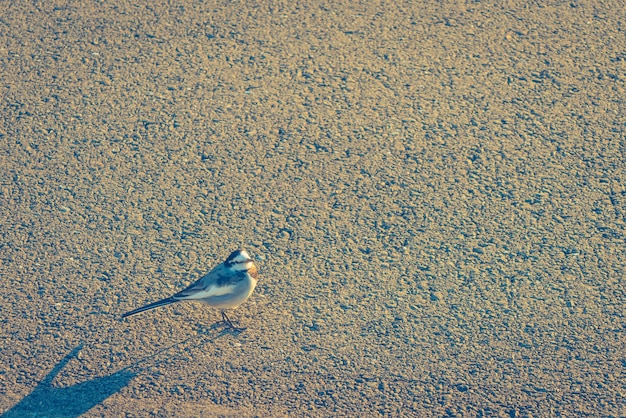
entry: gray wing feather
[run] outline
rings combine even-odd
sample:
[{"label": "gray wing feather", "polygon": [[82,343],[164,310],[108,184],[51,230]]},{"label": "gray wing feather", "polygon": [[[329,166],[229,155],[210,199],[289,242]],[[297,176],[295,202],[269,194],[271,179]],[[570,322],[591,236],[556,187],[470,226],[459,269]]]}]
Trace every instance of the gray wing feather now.
[{"label": "gray wing feather", "polygon": [[232,271],[228,270],[222,263],[194,283],[172,296],[175,299],[187,299],[191,297],[196,293],[205,291],[214,286],[220,286],[236,285],[245,279],[245,272],[237,272],[236,274]]}]

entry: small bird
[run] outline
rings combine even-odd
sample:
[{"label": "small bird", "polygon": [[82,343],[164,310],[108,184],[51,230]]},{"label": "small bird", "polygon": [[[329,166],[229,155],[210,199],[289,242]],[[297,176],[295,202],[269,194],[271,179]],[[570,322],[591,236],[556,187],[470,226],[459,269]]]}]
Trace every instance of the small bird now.
[{"label": "small bird", "polygon": [[188,287],[172,296],[136,309],[123,314],[122,319],[138,313],[181,301],[198,301],[210,306],[220,308],[223,320],[230,327],[235,330],[242,330],[234,325],[223,310],[235,308],[248,299],[257,285],[258,269],[246,250],[236,250],[222,263],[218,265],[197,281]]}]

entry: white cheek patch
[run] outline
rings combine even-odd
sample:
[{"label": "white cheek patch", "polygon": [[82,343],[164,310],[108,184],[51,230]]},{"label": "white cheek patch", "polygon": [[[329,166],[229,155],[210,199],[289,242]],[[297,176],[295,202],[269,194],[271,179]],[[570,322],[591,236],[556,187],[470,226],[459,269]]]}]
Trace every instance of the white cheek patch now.
[{"label": "white cheek patch", "polygon": [[252,266],[252,262],[247,262],[245,263],[238,263],[233,265],[232,269],[236,271],[245,271],[249,270]]},{"label": "white cheek patch", "polygon": [[214,296],[220,296],[229,294],[233,292],[236,287],[234,284],[229,286],[212,286],[205,290],[196,292],[182,299],[191,300],[195,300],[202,299]]}]

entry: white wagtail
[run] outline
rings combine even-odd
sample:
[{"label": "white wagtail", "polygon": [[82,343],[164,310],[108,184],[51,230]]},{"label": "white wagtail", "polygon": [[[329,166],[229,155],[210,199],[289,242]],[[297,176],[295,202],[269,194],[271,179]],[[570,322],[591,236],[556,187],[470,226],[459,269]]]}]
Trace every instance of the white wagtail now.
[{"label": "white wagtail", "polygon": [[123,314],[123,318],[142,312],[181,301],[197,301],[220,309],[224,322],[233,329],[240,330],[233,325],[223,309],[233,309],[249,298],[256,286],[258,275],[258,268],[245,250],[236,250],[224,262],[218,265],[197,281],[188,287],[172,296],[144,306]]}]

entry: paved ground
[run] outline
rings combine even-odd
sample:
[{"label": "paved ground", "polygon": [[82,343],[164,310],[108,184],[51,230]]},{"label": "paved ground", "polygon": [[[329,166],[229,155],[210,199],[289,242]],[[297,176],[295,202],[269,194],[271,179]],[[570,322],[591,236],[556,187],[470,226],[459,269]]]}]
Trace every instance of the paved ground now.
[{"label": "paved ground", "polygon": [[[625,260],[626,256],[626,63],[625,10],[621,1],[475,2],[337,2],[121,1],[25,1],[0,3],[0,409],[8,416],[270,416],[626,416]],[[255,256],[263,274],[256,293],[230,317],[249,329],[240,334],[225,332],[216,309],[182,303],[120,321],[121,313],[180,290],[240,246]]]}]

